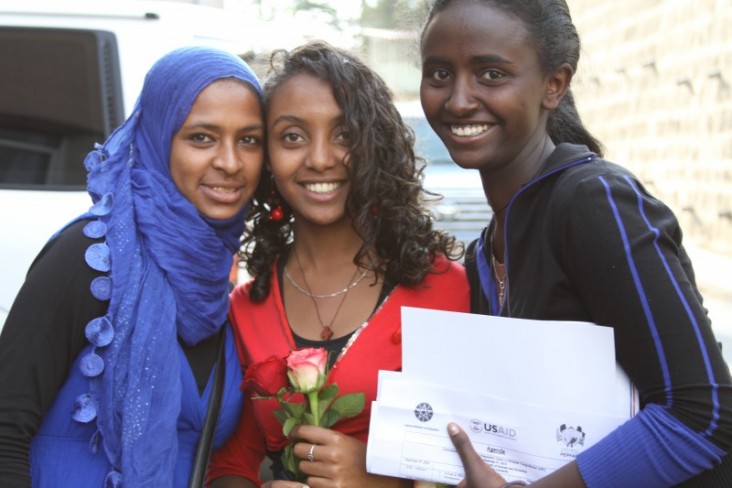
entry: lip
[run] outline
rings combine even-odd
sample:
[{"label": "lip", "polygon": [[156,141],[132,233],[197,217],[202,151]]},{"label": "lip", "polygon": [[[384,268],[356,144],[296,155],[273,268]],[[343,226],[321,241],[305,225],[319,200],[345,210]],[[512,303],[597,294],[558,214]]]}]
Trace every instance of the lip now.
[{"label": "lip", "polygon": [[241,185],[223,184],[214,184],[208,183],[206,184],[202,184],[202,189],[208,198],[219,203],[226,204],[238,203],[241,199],[242,192],[244,187]]},{"label": "lip", "polygon": [[309,198],[321,202],[326,202],[335,198],[346,185],[346,180],[328,180],[316,181],[309,180],[297,182],[305,191]]},{"label": "lip", "polygon": [[494,128],[499,125],[495,123],[478,121],[467,121],[463,122],[444,122],[442,125],[442,132],[445,138],[450,140],[450,145],[457,146],[468,146],[481,143],[483,138],[492,133]]}]

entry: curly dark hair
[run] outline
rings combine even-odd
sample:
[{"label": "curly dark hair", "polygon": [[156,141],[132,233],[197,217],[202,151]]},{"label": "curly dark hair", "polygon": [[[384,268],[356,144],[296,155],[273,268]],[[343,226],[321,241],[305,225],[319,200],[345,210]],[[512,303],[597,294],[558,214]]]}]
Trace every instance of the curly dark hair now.
[{"label": "curly dark hair", "polygon": [[[354,258],[354,264],[379,273],[387,282],[416,287],[431,270],[437,253],[455,261],[463,255],[463,248],[454,237],[434,228],[432,218],[426,206],[419,161],[414,152],[414,132],[403,121],[393,102],[391,91],[380,77],[352,53],[320,41],[312,41],[291,51],[277,50],[270,57],[270,69],[264,85],[265,103],[269,102],[282,84],[300,74],[307,74],[327,83],[332,87],[334,98],[343,112],[346,126],[351,136],[347,157],[350,188],[346,203],[346,212],[363,243]],[[273,264],[291,243],[293,230],[293,215],[287,204],[279,195],[269,172],[265,169],[250,208],[250,229],[244,238],[241,254],[248,272],[254,279],[250,292],[252,300],[261,302],[269,293]],[[283,219],[270,219],[272,207],[280,204],[284,213]]]}]

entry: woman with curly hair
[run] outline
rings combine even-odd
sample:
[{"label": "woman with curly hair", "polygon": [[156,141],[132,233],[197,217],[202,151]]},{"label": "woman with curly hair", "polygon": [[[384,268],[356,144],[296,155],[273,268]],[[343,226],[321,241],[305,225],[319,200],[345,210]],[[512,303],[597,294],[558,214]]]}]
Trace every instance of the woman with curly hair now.
[{"label": "woman with curly hair", "polygon": [[[253,280],[233,292],[231,317],[239,339],[240,357],[245,368],[304,347],[323,347],[331,354],[330,382],[338,384],[341,394],[364,392],[367,406],[359,416],[340,420],[332,429],[309,426],[296,427],[289,437],[299,439],[293,449],[309,485],[364,486],[411,486],[411,482],[370,475],[364,469],[371,401],[375,400],[378,370],[401,370],[401,306],[463,311],[469,310],[468,286],[462,266],[454,261],[461,255],[454,238],[435,229],[425,205],[418,164],[413,148],[414,134],[402,120],[382,79],[352,54],[321,42],[313,42],[289,52],[279,51],[272,56],[272,69],[265,85],[269,160],[252,207],[253,227],[245,239],[243,255]],[[272,458],[274,479],[287,479],[279,453],[288,442],[273,412],[279,407],[276,400],[251,400],[257,393],[248,384],[244,415],[236,435],[215,455],[210,474],[214,487],[260,486],[259,467],[266,454]],[[274,481],[267,486],[302,487],[302,483]]]}]

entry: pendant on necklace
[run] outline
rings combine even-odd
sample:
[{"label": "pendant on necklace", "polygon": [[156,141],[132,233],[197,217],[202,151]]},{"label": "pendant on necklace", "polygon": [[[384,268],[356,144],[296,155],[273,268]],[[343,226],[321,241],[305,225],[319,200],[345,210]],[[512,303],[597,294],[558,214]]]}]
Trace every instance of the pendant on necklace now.
[{"label": "pendant on necklace", "polygon": [[324,326],[322,331],[321,334],[321,338],[324,340],[329,340],[334,334],[334,333],[330,326]]}]

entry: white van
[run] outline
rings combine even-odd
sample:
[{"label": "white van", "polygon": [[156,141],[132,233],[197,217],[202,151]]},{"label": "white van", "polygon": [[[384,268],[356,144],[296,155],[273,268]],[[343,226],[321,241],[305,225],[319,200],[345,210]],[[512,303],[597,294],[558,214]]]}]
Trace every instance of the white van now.
[{"label": "white van", "polygon": [[88,209],[92,201],[85,191],[86,174],[82,161],[95,142],[102,142],[129,114],[136,100],[146,73],[153,63],[167,52],[184,45],[205,45],[221,48],[237,54],[260,50],[262,39],[259,26],[248,26],[227,16],[220,9],[166,1],[70,1],[0,0],[0,189],[0,330],[30,264],[48,238],[70,220]]}]

